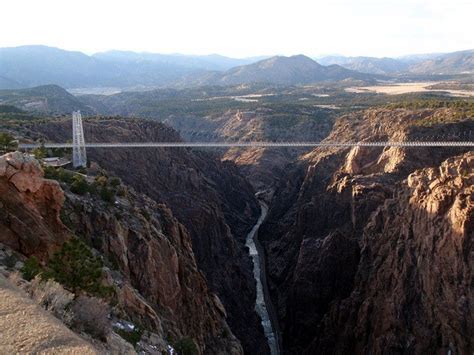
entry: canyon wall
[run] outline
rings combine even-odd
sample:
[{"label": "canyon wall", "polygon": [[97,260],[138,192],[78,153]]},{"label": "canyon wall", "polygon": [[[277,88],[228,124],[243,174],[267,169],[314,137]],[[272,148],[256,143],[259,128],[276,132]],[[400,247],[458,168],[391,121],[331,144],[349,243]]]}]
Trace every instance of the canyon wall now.
[{"label": "canyon wall", "polygon": [[[399,351],[434,352],[452,348],[458,352],[472,351],[472,294],[468,287],[472,265],[472,227],[467,227],[472,221],[472,154],[464,156],[466,148],[353,148],[316,149],[305,156],[303,161],[290,170],[287,177],[276,190],[267,219],[259,232],[266,251],[269,290],[279,318],[285,353],[339,353]],[[425,125],[450,114],[449,110],[396,110],[374,109],[342,116],[336,123],[327,141],[426,140],[428,136],[442,133],[455,139],[461,133],[474,127],[472,120]],[[444,308],[453,310],[450,318],[433,316],[434,295],[443,295]],[[438,185],[437,195],[443,208],[426,207],[425,197]],[[418,201],[412,195],[417,175],[428,185],[419,184]],[[452,174],[449,178],[441,173],[428,173],[448,169]],[[444,268],[442,275],[433,271]],[[457,266],[445,268],[446,263]],[[465,167],[456,172],[459,164]],[[449,333],[446,327],[455,327]],[[450,183],[451,178],[460,184]]]},{"label": "canyon wall", "polygon": [[[57,181],[44,179],[42,169],[36,160],[17,151],[0,157],[0,200],[2,211],[2,228],[0,234],[0,241],[26,257],[35,256],[45,265],[51,256],[67,239],[77,235],[94,247],[109,267],[105,271],[109,284],[114,286],[116,297],[114,312],[157,334],[164,344],[187,336],[194,340],[201,354],[240,354],[244,351],[239,343],[226,323],[227,314],[218,297],[208,289],[205,278],[198,269],[187,229],[174,218],[169,208],[124,186],[125,192],[113,205],[104,201],[97,195],[80,196],[69,191],[67,185],[61,187]],[[68,227],[63,224],[62,220],[67,221]]]},{"label": "canyon wall", "polygon": [[[127,149],[88,149],[88,160],[97,162],[110,173],[121,178],[125,183],[156,201],[165,204],[189,232],[198,267],[204,272],[209,288],[219,296],[228,314],[227,320],[233,332],[241,341],[245,351],[251,353],[264,353],[269,351],[259,318],[254,309],[256,293],[251,261],[245,246],[245,236],[257,219],[259,211],[252,187],[240,174],[235,164],[228,162],[221,162],[218,157],[208,153],[182,148],[161,148]],[[102,119],[85,119],[84,128],[87,141],[113,142],[142,141],[179,141],[180,137],[174,130],[160,123],[138,119]],[[53,141],[65,141],[70,138],[71,124],[69,120],[58,121],[32,125],[30,129],[32,135],[42,136]]]}]

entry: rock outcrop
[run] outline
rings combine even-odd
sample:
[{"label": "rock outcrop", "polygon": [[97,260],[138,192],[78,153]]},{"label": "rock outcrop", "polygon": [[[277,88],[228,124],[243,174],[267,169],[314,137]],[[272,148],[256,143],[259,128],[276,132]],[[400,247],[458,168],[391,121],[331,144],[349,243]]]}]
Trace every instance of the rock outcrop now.
[{"label": "rock outcrop", "polygon": [[179,339],[190,336],[197,344],[201,354],[241,354],[243,351],[239,342],[232,333],[226,322],[226,315],[218,298],[208,288],[204,277],[197,267],[189,234],[186,228],[174,218],[169,208],[133,191],[129,188],[124,196],[117,198],[116,203],[112,205],[101,200],[99,196],[84,197],[68,192],[63,212],[77,235],[81,235],[108,260],[115,270],[111,271],[112,283],[119,286],[118,305],[133,322],[156,333],[163,339]]},{"label": "rock outcrop", "polygon": [[326,348],[337,353],[352,351],[359,353],[407,352],[419,354],[428,353],[453,353],[468,354],[473,352],[474,319],[473,315],[474,297],[472,290],[472,272],[474,265],[472,242],[474,234],[474,152],[444,160],[439,168],[428,168],[414,172],[398,186],[392,198],[386,200],[372,215],[365,227],[360,242],[361,254],[352,292],[347,299],[334,301],[323,320],[320,332],[309,348],[309,354]]},{"label": "rock outcrop", "polygon": [[[175,219],[169,208],[123,186],[124,195],[113,204],[103,201],[99,195],[88,194],[83,196],[72,193],[67,184],[43,178],[43,170],[35,159],[16,151],[0,157],[0,198],[2,211],[1,220],[0,241],[15,251],[26,256],[35,256],[46,264],[52,253],[74,234],[92,245],[109,267],[106,273],[108,282],[116,291],[117,304],[114,311],[123,317],[132,320],[142,328],[154,332],[166,346],[166,339],[192,338],[201,354],[243,354],[243,349],[226,323],[227,314],[218,297],[209,290],[205,278],[198,269],[187,229]],[[66,228],[61,220],[65,221],[70,229]]]},{"label": "rock outcrop", "polygon": [[[388,349],[398,352],[430,353],[448,349],[451,341],[453,350],[461,353],[470,347],[473,320],[467,284],[472,266],[471,229],[465,227],[473,222],[468,201],[472,198],[472,190],[468,189],[470,177],[455,176],[469,173],[464,169],[457,173],[458,165],[473,164],[468,155],[454,160],[447,159],[464,154],[468,149],[385,148],[372,149],[352,148],[317,149],[305,156],[306,162],[297,165],[275,192],[267,220],[261,228],[260,235],[266,250],[269,289],[279,317],[285,353],[342,353],[367,352],[380,353]],[[427,126],[419,124],[439,114],[441,110],[386,110],[380,109],[351,114],[338,119],[328,140],[421,140],[441,133],[455,137],[460,133],[473,128],[473,120]],[[449,318],[434,319],[434,303],[428,303],[427,298],[434,299],[437,295],[444,298],[445,307],[453,310]],[[413,198],[404,194],[412,194],[407,182],[403,182],[412,172],[427,167],[433,168],[409,177],[409,185],[420,184],[417,203],[413,206]],[[452,171],[450,178],[432,173],[446,160],[441,169]],[[444,268],[442,281],[436,281],[438,274],[432,271]],[[427,197],[434,193],[440,200]],[[436,339],[428,344],[423,338]],[[435,255],[439,248],[444,256]],[[451,224],[450,217],[458,221]],[[448,332],[445,327],[456,328]]]},{"label": "rock outcrop", "polygon": [[64,241],[68,236],[67,230],[61,222],[59,216],[64,199],[63,192],[57,182],[43,178],[43,172],[37,160],[21,153],[15,152],[0,156],[0,243],[3,243],[27,256],[34,254],[42,260],[47,259]]}]

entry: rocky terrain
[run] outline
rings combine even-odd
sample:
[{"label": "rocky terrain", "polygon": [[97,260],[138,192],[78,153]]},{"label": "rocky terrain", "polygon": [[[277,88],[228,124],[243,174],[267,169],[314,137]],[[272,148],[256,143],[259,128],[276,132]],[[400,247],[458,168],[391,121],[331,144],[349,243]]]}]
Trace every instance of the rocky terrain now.
[{"label": "rocky terrain", "polygon": [[[180,149],[147,149],[88,150],[88,157],[138,191],[167,206],[188,231],[192,241],[192,246],[198,267],[204,272],[209,288],[218,295],[228,314],[227,320],[233,332],[242,343],[245,351],[266,352],[267,348],[260,320],[254,309],[255,295],[255,282],[253,278],[251,261],[245,248],[245,237],[258,217],[259,210],[252,187],[240,174],[236,166],[230,162],[222,162],[217,158],[203,152]],[[84,128],[88,141],[176,141],[181,138],[174,130],[156,122],[140,120],[102,119],[92,119],[84,121]],[[24,132],[30,130],[31,135],[41,136],[54,141],[66,141],[70,135],[70,122],[66,120],[57,120],[21,128]]]},{"label": "rocky terrain", "polygon": [[[242,347],[229,328],[226,321],[227,314],[218,297],[208,290],[205,278],[198,269],[187,229],[175,219],[168,208],[123,186],[123,196],[113,204],[103,201],[99,196],[89,195],[83,196],[70,192],[67,185],[43,178],[43,172],[37,161],[17,152],[2,156],[0,160],[0,175],[2,219],[2,229],[0,241],[24,257],[36,256],[44,265],[48,265],[52,253],[74,235],[78,235],[95,248],[110,267],[104,270],[108,282],[115,290],[114,313],[153,333],[155,349],[166,350],[166,344],[171,340],[189,336],[196,344],[200,353],[220,354],[224,353],[241,354]],[[67,221],[68,228],[61,221]]]},{"label": "rocky terrain", "polygon": [[26,353],[66,353],[94,355],[99,353],[95,348],[66,327],[58,320],[35,304],[2,275],[0,273],[0,304],[2,311],[2,317],[0,317],[0,332],[2,335],[2,340],[0,346],[0,353],[16,353],[20,351]]},{"label": "rocky terrain", "polygon": [[42,260],[48,259],[71,235],[59,219],[59,215],[64,199],[64,195],[57,182],[43,179],[43,175],[39,164],[36,160],[26,157],[19,153],[15,153],[0,157],[0,206],[1,210],[0,219],[1,232],[0,237],[0,242],[27,256],[34,254]]},{"label": "rocky terrain", "polygon": [[[255,309],[255,282],[244,238],[259,215],[254,189],[272,185],[272,193],[260,195],[269,205],[268,215],[257,234],[265,252],[266,282],[281,333],[283,354],[348,353],[469,353],[473,352],[472,242],[474,219],[474,154],[467,148],[336,147],[281,154],[281,165],[276,156],[260,150],[229,151],[223,156],[236,162],[221,161],[222,154],[188,149],[88,149],[89,175],[97,178],[89,184],[121,178],[114,201],[105,202],[96,194],[77,195],[68,184],[42,179],[34,162],[23,163],[20,157],[0,166],[5,182],[0,185],[2,208],[9,210],[3,215],[0,242],[24,255],[35,255],[44,262],[72,235],[79,235],[106,261],[105,280],[119,289],[113,314],[152,331],[144,343],[164,348],[170,339],[193,338],[201,353],[269,353]],[[411,108],[408,104],[347,113],[334,121],[300,121],[311,136],[331,129],[326,141],[398,141],[431,140],[442,136],[444,140],[458,140],[474,128],[474,122],[461,104],[435,108]],[[83,122],[87,141],[180,141],[178,132],[157,122],[138,119],[90,118]],[[192,132],[211,132],[228,140],[239,139],[244,131],[250,140],[269,133],[264,109],[252,112],[230,111],[195,122],[182,117],[177,121]],[[71,121],[63,119],[33,120],[8,129],[33,139],[68,141]],[[272,166],[270,179],[254,165]]]},{"label": "rocky terrain", "polygon": [[[409,149],[391,148],[369,149],[356,147],[352,149],[317,149],[305,156],[304,160],[289,171],[287,179],[282,181],[273,198],[267,219],[260,231],[267,257],[267,275],[270,293],[278,315],[285,353],[338,353],[391,352],[430,353],[441,352],[472,353],[472,289],[470,285],[472,264],[472,200],[473,156],[464,149]],[[412,140],[442,133],[454,137],[473,127],[473,121],[449,122],[454,113],[447,110],[379,110],[351,114],[339,118],[327,140]]]},{"label": "rocky terrain", "polygon": [[[314,109],[302,109],[294,108],[288,112],[282,112],[275,108],[265,107],[260,107],[254,110],[229,110],[223,113],[210,114],[203,117],[189,116],[170,116],[164,122],[179,131],[183,138],[188,141],[301,141],[319,141],[325,138],[330,131],[334,118],[334,113],[329,110]],[[256,191],[270,188],[283,174],[284,168],[305,151],[305,148],[270,149],[266,148],[233,148],[226,150],[219,149],[216,153],[221,154],[223,160],[229,160],[235,162],[255,188]]]}]

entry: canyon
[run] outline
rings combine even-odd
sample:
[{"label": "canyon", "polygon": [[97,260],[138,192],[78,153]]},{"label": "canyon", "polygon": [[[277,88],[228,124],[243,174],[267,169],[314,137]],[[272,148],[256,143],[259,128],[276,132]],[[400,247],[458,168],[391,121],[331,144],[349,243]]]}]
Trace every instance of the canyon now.
[{"label": "canyon", "polygon": [[[89,149],[87,174],[119,178],[124,193],[111,205],[90,194],[79,196],[67,185],[43,178],[39,163],[16,152],[0,160],[0,184],[3,215],[0,242],[26,256],[36,255],[43,263],[74,234],[80,236],[121,275],[108,278],[119,282],[118,305],[128,319],[154,332],[166,345],[166,338],[192,337],[200,353],[219,354],[229,353],[264,354],[275,348],[268,325],[271,319],[280,352],[284,354],[353,353],[471,353],[474,327],[472,282],[474,217],[474,155],[470,148],[334,147],[292,152],[205,151],[183,148],[146,149],[118,148],[109,150]],[[417,141],[441,134],[453,140],[474,129],[474,121],[452,108],[383,108],[356,111],[315,122],[302,120],[301,130],[329,141]],[[88,141],[178,141],[182,139],[175,130],[157,121],[134,118],[101,117],[85,119],[84,130]],[[189,117],[173,122],[185,131],[205,131],[204,125],[213,125],[208,131],[232,137],[232,131],[266,133],[259,120],[265,113],[245,117],[243,113],[229,111],[226,115],[193,122]],[[11,125],[9,129],[31,140],[68,141],[70,133],[70,119],[52,118]],[[268,214],[262,213],[260,202],[268,206]]]}]

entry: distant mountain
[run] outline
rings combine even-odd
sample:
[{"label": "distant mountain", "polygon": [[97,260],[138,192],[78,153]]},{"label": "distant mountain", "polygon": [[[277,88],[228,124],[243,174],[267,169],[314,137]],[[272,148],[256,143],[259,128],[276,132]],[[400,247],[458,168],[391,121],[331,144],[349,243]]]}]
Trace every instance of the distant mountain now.
[{"label": "distant mountain", "polygon": [[26,111],[44,112],[53,113],[69,113],[75,110],[80,110],[86,114],[91,114],[95,112],[88,106],[80,101],[64,89],[56,85],[47,85],[38,87],[16,90],[0,90],[0,105],[11,105]]},{"label": "distant mountain", "polygon": [[394,58],[405,63],[413,65],[414,64],[422,62],[428,60],[433,59],[442,55],[446,53],[425,53],[421,54],[416,54],[406,55]]},{"label": "distant mountain", "polygon": [[[96,85],[99,81],[110,85],[113,78],[113,68],[82,53],[78,52],[65,51],[60,49],[43,46],[21,46],[23,47],[5,48],[0,48],[0,76],[5,78],[3,88],[29,87],[48,84],[57,84],[66,87],[76,87]],[[5,83],[13,82],[17,85],[5,85]]]},{"label": "distant mountain", "polygon": [[319,58],[318,62],[324,65],[336,64],[346,68],[364,73],[393,75],[397,74],[438,75],[470,74],[474,73],[474,50],[463,51],[444,54],[437,53],[410,55],[394,58],[356,57],[334,56],[330,56]]},{"label": "distant mountain", "polygon": [[433,75],[452,74],[474,74],[474,50],[465,50],[467,51],[462,51],[445,54],[421,62],[413,65],[410,68],[410,72],[417,74],[429,74]]},{"label": "distant mountain", "polygon": [[188,75],[199,74],[209,70],[225,70],[237,65],[248,64],[261,58],[235,59],[216,55],[202,56],[168,55],[114,51],[100,53],[90,56],[84,54],[80,52],[73,52],[45,46],[21,46],[23,47],[0,48],[0,89],[12,89],[32,87],[41,85],[54,84],[67,88],[100,87],[135,88],[168,86]]},{"label": "distant mountain", "polygon": [[267,57],[255,57],[238,59],[222,56],[217,54],[197,56],[195,55],[170,54],[142,53],[127,51],[117,51],[116,50],[93,54],[93,57],[104,61],[118,63],[138,64],[149,63],[180,66],[186,68],[209,70],[227,70],[233,67],[253,63],[266,58]]},{"label": "distant mountain", "polygon": [[306,56],[302,55],[290,56],[292,57],[277,56],[262,60],[252,64],[236,67],[222,73],[207,73],[203,76],[194,80],[196,85],[234,85],[254,83],[267,83],[285,85],[306,84],[330,80],[335,81],[350,79],[366,80],[373,79],[373,76],[346,69],[338,65],[323,66]]},{"label": "distant mountain", "polygon": [[1,76],[0,77],[0,90],[3,89],[15,89],[23,87],[17,82],[11,79]]},{"label": "distant mountain", "polygon": [[235,85],[251,83],[266,83],[282,85],[307,84],[324,81],[338,81],[347,79],[362,80],[375,80],[398,74],[428,75],[447,74],[474,73],[474,55],[472,50],[441,55],[434,58],[430,55],[410,56],[396,59],[390,58],[355,57],[326,57],[321,59],[319,63],[303,55],[288,57],[279,56],[267,58],[256,57],[252,58],[238,59],[217,55],[195,56],[191,55],[142,53],[123,51],[112,51],[95,54],[91,56],[82,53],[44,46],[21,46],[23,47],[0,48],[0,89],[16,89],[48,85],[56,85],[79,92],[83,89],[106,89],[110,91],[137,91],[168,87],[188,87],[204,85]]},{"label": "distant mountain", "polygon": [[391,58],[360,57],[329,56],[318,59],[318,63],[325,65],[337,64],[345,68],[357,71],[364,73],[386,75],[390,75],[396,73],[405,71],[408,69],[409,65],[403,61]]}]

